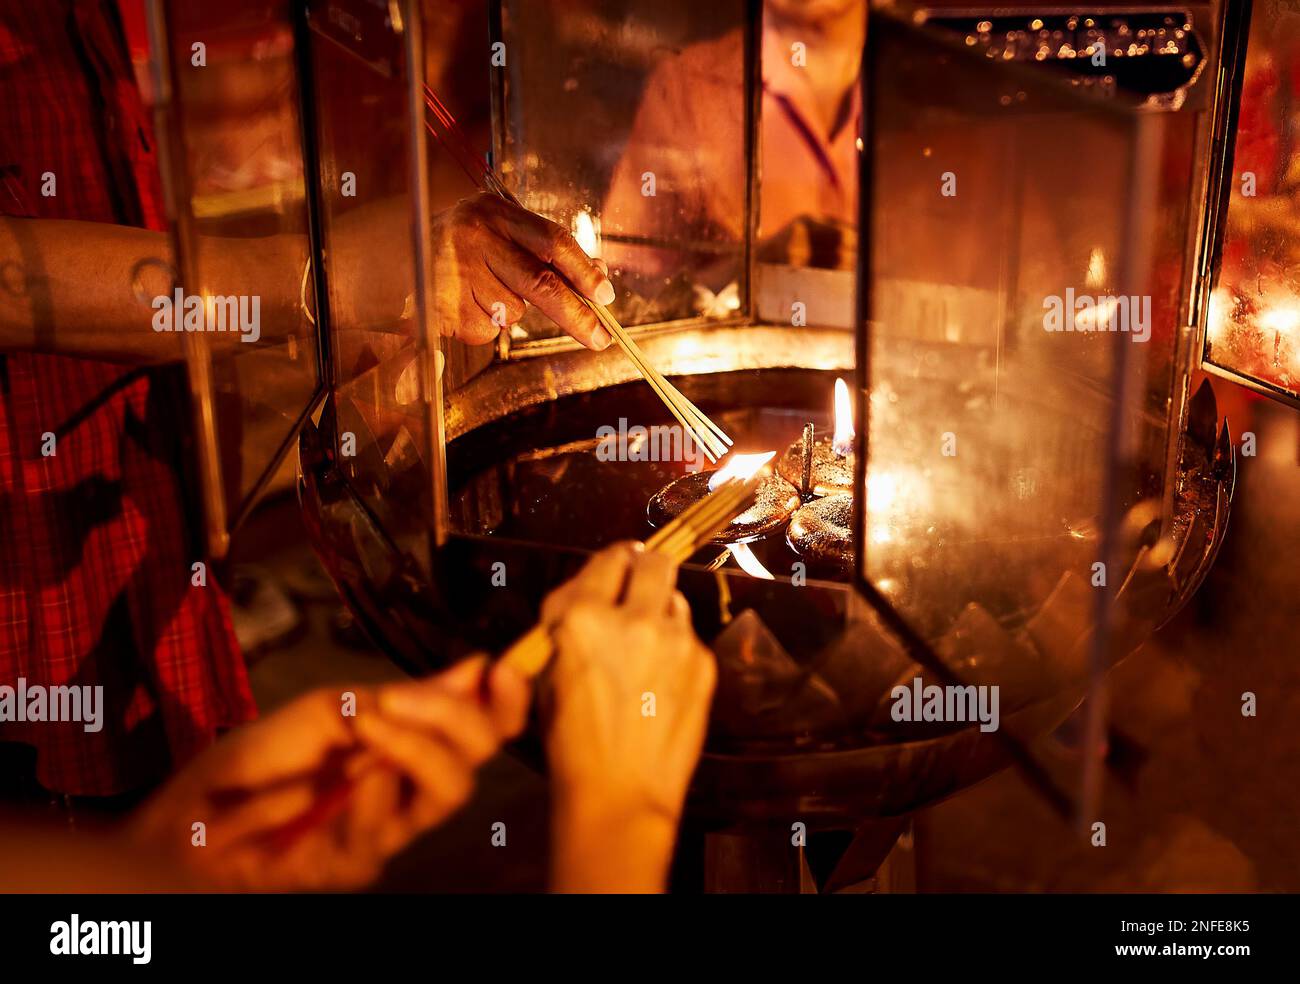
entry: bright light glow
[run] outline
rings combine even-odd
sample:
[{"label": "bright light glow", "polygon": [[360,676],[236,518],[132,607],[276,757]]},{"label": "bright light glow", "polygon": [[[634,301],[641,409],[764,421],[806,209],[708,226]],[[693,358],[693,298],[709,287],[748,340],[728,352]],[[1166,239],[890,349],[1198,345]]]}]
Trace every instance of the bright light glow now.
[{"label": "bright light glow", "polygon": [[843,380],[836,378],[834,391],[835,413],[835,425],[832,444],[834,452],[842,457],[852,453],[855,435],[852,410],[848,388]]},{"label": "bright light glow", "polygon": [[710,478],[708,484],[709,491],[713,491],[726,482],[732,479],[747,479],[755,474],[775,456],[775,451],[747,454],[734,453]]},{"label": "bright light glow", "polygon": [[1228,324],[1229,313],[1232,306],[1231,297],[1225,289],[1220,288],[1213,291],[1210,298],[1207,314],[1207,335],[1211,348],[1225,340]]},{"label": "bright light glow", "polygon": [[869,475],[867,479],[867,503],[869,512],[874,513],[889,511],[893,506],[898,496],[898,480],[894,475],[888,472],[878,472]]},{"label": "bright light glow", "polygon": [[1086,278],[1086,282],[1089,287],[1100,288],[1105,286],[1107,273],[1105,255],[1100,247],[1096,247],[1091,251]]},{"label": "bright light glow", "polygon": [[768,571],[746,543],[728,544],[728,549],[737,563],[745,572],[754,577],[769,580],[774,580],[774,576]]},{"label": "bright light glow", "polygon": [[579,246],[591,257],[598,257],[600,253],[600,237],[593,216],[588,211],[580,211],[575,214],[572,225],[573,235]]},{"label": "bright light glow", "polygon": [[1282,304],[1263,310],[1257,320],[1258,326],[1263,329],[1289,335],[1300,325],[1300,309],[1291,304]]},{"label": "bright light glow", "polygon": [[1097,299],[1095,305],[1076,312],[1075,317],[1076,330],[1085,331],[1108,330],[1114,323],[1113,318],[1117,310],[1120,300],[1118,296],[1109,295]]}]

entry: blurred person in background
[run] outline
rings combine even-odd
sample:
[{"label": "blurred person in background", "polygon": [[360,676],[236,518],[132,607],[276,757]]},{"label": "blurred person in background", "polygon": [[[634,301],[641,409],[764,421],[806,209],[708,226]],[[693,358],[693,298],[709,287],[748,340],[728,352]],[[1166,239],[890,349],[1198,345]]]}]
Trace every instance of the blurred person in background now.
[{"label": "blurred person in background", "polygon": [[[843,269],[851,268],[856,252],[858,139],[861,110],[859,79],[866,24],[864,0],[767,0],[763,12],[760,154],[759,255],[763,261]],[[744,242],[748,175],[745,155],[743,90],[744,34],[738,27],[716,39],[690,46],[662,61],[650,75],[626,146],[614,172],[601,216],[606,258],[616,272],[626,271],[645,281],[661,278],[686,263],[707,279],[712,257],[617,242],[622,235],[670,243],[683,238],[737,245]],[[646,194],[646,174],[654,175],[654,195]]]}]

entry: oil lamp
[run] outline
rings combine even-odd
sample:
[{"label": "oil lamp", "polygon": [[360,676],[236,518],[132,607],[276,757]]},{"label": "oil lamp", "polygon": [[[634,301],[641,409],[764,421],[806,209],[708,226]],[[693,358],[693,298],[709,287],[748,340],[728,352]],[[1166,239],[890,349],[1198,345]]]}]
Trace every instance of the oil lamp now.
[{"label": "oil lamp", "polygon": [[[771,451],[751,454],[733,454],[719,469],[689,474],[670,483],[653,496],[647,508],[647,516],[653,526],[661,526],[696,501],[730,478],[752,474],[769,462],[777,453]],[[772,475],[760,485],[753,505],[734,519],[731,524],[715,537],[715,542],[722,544],[745,544],[766,536],[786,523],[800,501],[794,486],[778,476]],[[747,551],[744,565],[753,554]]]},{"label": "oil lamp", "polygon": [[[767,479],[760,488],[754,505],[735,519],[714,541],[731,547],[718,561],[725,562],[730,554],[744,571],[762,579],[773,577],[747,544],[765,538],[788,525],[786,541],[793,551],[821,571],[842,575],[851,568],[854,459],[853,444],[855,434],[848,388],[843,379],[836,379],[834,389],[834,429],[832,435],[816,438],[814,424],[808,422],[801,437],[785,450],[778,465],[778,474]],[[776,452],[734,455],[716,471],[702,471],[674,480],[654,495],[646,509],[650,524],[660,526],[733,475],[750,473],[775,456]]]},{"label": "oil lamp", "polygon": [[812,423],[806,426],[802,436],[785,451],[778,466],[778,474],[800,490],[801,496],[824,496],[852,491],[855,465],[853,450],[854,433],[848,387],[842,379],[836,379],[834,391],[835,428],[832,435],[817,438]]},{"label": "oil lamp", "polygon": [[814,499],[797,510],[791,520],[787,534],[790,545],[801,555],[820,567],[832,568],[838,571],[847,571],[852,565],[852,526],[853,496],[848,493],[839,493]]},{"label": "oil lamp", "polygon": [[812,423],[807,425],[801,438],[786,451],[778,471],[788,480],[797,475],[796,484],[806,501],[792,516],[786,539],[793,550],[817,567],[845,574],[852,566],[852,545],[853,487],[855,463],[853,451],[854,431],[848,388],[843,379],[836,379],[834,390],[834,431],[830,437],[815,438]]}]

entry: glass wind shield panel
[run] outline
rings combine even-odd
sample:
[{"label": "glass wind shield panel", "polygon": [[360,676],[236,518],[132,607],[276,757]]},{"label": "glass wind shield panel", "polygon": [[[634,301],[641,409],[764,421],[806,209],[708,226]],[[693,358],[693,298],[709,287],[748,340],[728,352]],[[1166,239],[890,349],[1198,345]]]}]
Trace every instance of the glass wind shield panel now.
[{"label": "glass wind shield panel", "polygon": [[433,516],[433,475],[429,407],[425,398],[424,373],[433,371],[417,319],[415,263],[412,236],[415,193],[411,181],[411,118],[403,24],[367,0],[332,0],[308,5],[309,39],[319,161],[319,186],[322,244],[325,257],[338,466],[379,525],[406,552],[424,558]]},{"label": "glass wind shield panel", "polygon": [[[422,33],[426,82],[454,118],[470,154],[485,161],[493,140],[491,77],[488,70],[491,49],[490,12],[496,0],[458,0],[452,4],[440,0],[423,0],[419,5],[425,27]],[[431,216],[441,215],[479,192],[478,186],[466,173],[459,159],[430,133],[427,140]],[[458,323],[443,322],[442,352],[446,360],[441,381],[444,393],[448,397],[495,361],[496,345],[472,344],[450,332],[464,327]]]},{"label": "glass wind shield panel", "polygon": [[1300,9],[1286,0],[1257,0],[1252,8],[1236,138],[1219,278],[1208,307],[1203,356],[1205,367],[1289,403],[1300,404],[1300,209],[1300,170],[1294,164],[1300,124]]},{"label": "glass wind shield panel", "polygon": [[301,301],[314,288],[307,269],[307,208],[304,196],[299,90],[288,4],[265,0],[236,0],[218,5],[174,3],[167,5],[174,88],[173,101],[183,139],[182,159],[172,163],[184,169],[190,219],[181,267],[193,275],[179,306],[171,304],[175,326],[202,339],[201,359],[210,360],[212,408],[226,516],[232,529],[289,447],[320,386],[316,333]]},{"label": "glass wind shield panel", "polygon": [[[801,324],[852,330],[855,324],[858,167],[861,125],[861,89],[856,80],[866,24],[866,2],[831,5],[775,5],[764,21],[760,51],[762,85],[759,128],[754,303],[756,320],[780,325]],[[816,71],[817,64],[835,66],[846,95],[830,107],[817,83],[825,81],[825,73]]]},{"label": "glass wind shield panel", "polygon": [[[1153,231],[1144,241],[1151,296],[1151,334],[1142,349],[1141,395],[1147,420],[1139,452],[1143,489],[1153,495],[1164,485],[1164,518],[1171,518],[1176,496],[1174,484],[1163,479],[1181,454],[1179,434],[1168,424],[1182,419],[1188,375],[1199,360],[1196,320],[1202,292],[1203,230],[1207,229],[1207,178],[1212,181],[1210,146],[1216,120],[1211,120],[1221,63],[1223,11],[1218,3],[1195,3],[1137,8],[1113,2],[1101,8],[1043,12],[1043,6],[1020,2],[1021,13],[1004,6],[989,15],[928,5],[925,23],[988,58],[1034,66],[1094,92],[1114,92],[1116,100],[1147,115],[1148,153],[1158,155],[1160,166],[1147,169],[1131,183],[1135,206]],[[1236,25],[1229,23],[1227,45],[1235,50]],[[1104,39],[1106,56],[1103,64],[1094,46]],[[1211,190],[1208,201],[1218,202],[1218,190]]]},{"label": "glass wind shield panel", "polygon": [[[1004,624],[1024,623],[1056,592],[1066,592],[1085,626],[1092,616],[1089,586],[1102,555],[1108,503],[1122,515],[1147,493],[1136,460],[1147,445],[1164,446],[1164,421],[1139,412],[1151,344],[1151,212],[1136,207],[1154,169],[1160,115],[1131,111],[1120,94],[1110,99],[1073,90],[1067,78],[1030,64],[1007,64],[872,11],[866,79],[869,230],[865,383],[871,401],[861,571],[925,637],[938,638],[974,605]],[[1113,456],[1120,462],[1108,491],[1108,464]]]},{"label": "glass wind shield panel", "polygon": [[[682,0],[624,0],[596,5],[533,0],[503,0],[499,10],[499,43],[493,61],[500,97],[495,153],[504,182],[527,206],[569,228],[588,252],[606,259],[619,296],[612,311],[627,327],[682,319],[735,317],[745,297],[749,164],[746,148],[746,1],[732,0],[703,4]],[[560,330],[533,310],[511,331],[514,344],[558,336]]]}]

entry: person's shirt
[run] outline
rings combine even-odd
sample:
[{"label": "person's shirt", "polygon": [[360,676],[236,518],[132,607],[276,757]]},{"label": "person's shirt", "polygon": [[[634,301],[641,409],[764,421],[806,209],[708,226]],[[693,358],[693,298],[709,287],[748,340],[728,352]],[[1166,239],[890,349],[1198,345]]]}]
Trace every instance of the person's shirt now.
[{"label": "person's shirt", "polygon": [[[642,275],[670,275],[681,267],[708,268],[710,252],[736,251],[744,240],[749,176],[745,150],[744,57],[742,32],[734,31],[715,40],[699,43],[665,59],[650,75],[623,154],[615,167],[601,217],[606,257],[613,268],[626,267]],[[816,110],[814,93],[797,55],[778,34],[769,31],[763,38],[758,237],[760,242],[780,245],[778,259],[810,262],[810,256],[798,257],[801,223],[850,231],[856,224],[860,87],[856,79],[845,79],[843,108],[829,128]],[[843,265],[838,256],[830,260],[812,259],[812,265]],[[663,248],[679,242],[684,249]]]},{"label": "person's shirt", "polygon": [[[78,795],[112,795],[146,786],[205,746],[222,730],[255,716],[247,675],[231,628],[227,603],[211,576],[204,587],[191,584],[198,537],[189,532],[185,480],[187,400],[183,366],[142,370],[52,354],[0,353],[0,687],[24,688],[102,687],[101,729],[91,732],[80,722],[0,721],[0,741],[22,741],[37,748],[37,779],[48,791]],[[163,229],[164,220],[154,141],[126,48],[122,14],[113,0],[0,0],[0,213],[35,219],[70,219]],[[131,27],[143,28],[141,6],[124,7]],[[140,330],[151,330],[144,310]]]}]

